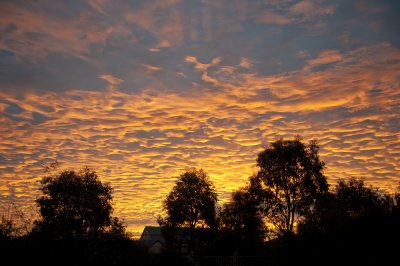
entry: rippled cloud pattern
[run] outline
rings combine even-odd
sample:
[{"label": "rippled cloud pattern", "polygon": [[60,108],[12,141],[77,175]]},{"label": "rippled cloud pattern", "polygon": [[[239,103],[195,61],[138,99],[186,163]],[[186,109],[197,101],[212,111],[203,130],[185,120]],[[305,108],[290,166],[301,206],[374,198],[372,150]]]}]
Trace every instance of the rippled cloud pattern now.
[{"label": "rippled cloud pattern", "polygon": [[103,0],[79,1],[39,2],[1,1],[0,8],[0,200],[2,204],[10,200],[23,208],[31,207],[39,193],[39,181],[43,176],[43,165],[57,159],[63,168],[91,167],[97,171],[102,181],[109,182],[114,189],[115,214],[126,221],[129,230],[138,236],[145,225],[155,224],[161,209],[161,203],[174,184],[177,176],[189,167],[204,168],[216,186],[221,204],[229,199],[231,192],[246,184],[247,178],[256,171],[255,161],[258,153],[271,141],[301,135],[305,141],[317,139],[320,146],[320,155],[327,165],[325,172],[331,185],[341,178],[356,177],[365,178],[367,183],[393,192],[399,184],[400,134],[400,22],[396,11],[400,8],[398,1],[324,1],[320,0],[286,1],[138,1],[118,2]]}]

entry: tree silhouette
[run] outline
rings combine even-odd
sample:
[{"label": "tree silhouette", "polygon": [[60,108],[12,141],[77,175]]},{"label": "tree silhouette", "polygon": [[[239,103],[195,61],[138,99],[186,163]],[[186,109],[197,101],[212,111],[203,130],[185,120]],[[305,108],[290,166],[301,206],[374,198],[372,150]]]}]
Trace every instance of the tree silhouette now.
[{"label": "tree silhouette", "polygon": [[212,183],[208,178],[205,172],[201,168],[200,170],[192,169],[181,174],[172,190],[163,202],[163,208],[166,213],[166,218],[159,217],[158,223],[165,229],[188,228],[190,233],[190,244],[192,249],[194,248],[195,236],[195,228],[200,227],[214,227],[216,224],[216,209],[217,195]]},{"label": "tree silhouette", "polygon": [[232,233],[236,251],[248,253],[255,253],[261,247],[265,237],[266,229],[258,206],[259,200],[250,193],[248,187],[246,187],[232,193],[232,197],[230,201],[223,206],[220,216],[222,231],[227,230]]},{"label": "tree silhouette", "polygon": [[339,209],[343,214],[353,218],[364,215],[369,214],[367,213],[380,208],[382,203],[382,199],[379,194],[377,190],[375,190],[371,187],[366,187],[362,179],[351,178],[347,182],[343,180],[340,180],[335,188],[334,194],[335,194],[336,203]]},{"label": "tree silhouette", "polygon": [[394,204],[393,199],[390,195],[381,193],[378,190],[371,187],[366,187],[362,179],[350,178],[348,181],[340,180],[333,190],[324,200],[315,205],[314,213],[307,214],[301,224],[302,230],[311,230],[323,232],[343,231],[343,227],[348,226],[353,223],[373,216],[376,217],[391,213],[395,207]]},{"label": "tree silhouette", "polygon": [[0,208],[0,239],[7,239],[15,238],[29,234],[32,228],[32,220],[28,218],[24,212],[18,208],[14,203],[10,201],[6,204]]},{"label": "tree silhouette", "polygon": [[347,180],[340,180],[332,191],[321,201],[315,205],[315,209],[310,215],[306,215],[304,220],[299,224],[299,234],[301,237],[301,245],[306,249],[312,249],[321,257],[328,257],[331,253],[336,253],[333,264],[340,264],[346,260],[348,264],[366,265],[385,264],[394,258],[397,253],[397,248],[392,243],[398,240],[400,233],[398,225],[400,220],[396,214],[396,210],[395,195],[391,195],[372,187],[367,187],[362,179],[351,178]]},{"label": "tree silhouette", "polygon": [[109,184],[103,184],[98,178],[97,174],[89,168],[85,168],[77,172],[73,171],[65,171],[44,177],[41,181],[41,189],[43,196],[37,199],[36,202],[40,209],[41,219],[36,221],[35,230],[37,232],[48,233],[53,236],[74,237],[84,236],[107,232],[120,233],[124,233],[124,227],[118,219],[111,216],[113,211],[111,203],[112,199],[112,189]]},{"label": "tree silhouette", "polygon": [[263,151],[258,155],[257,162],[259,169],[258,174],[250,178],[250,186],[251,191],[260,197],[261,206],[264,208],[264,213],[270,222],[280,234],[290,234],[294,232],[295,223],[304,215],[311,211],[315,200],[322,195],[327,193],[328,189],[328,184],[326,178],[323,174],[324,162],[319,160],[317,141],[311,141],[308,145],[304,145],[299,137],[295,137],[294,140],[285,140],[281,139],[272,143]]}]

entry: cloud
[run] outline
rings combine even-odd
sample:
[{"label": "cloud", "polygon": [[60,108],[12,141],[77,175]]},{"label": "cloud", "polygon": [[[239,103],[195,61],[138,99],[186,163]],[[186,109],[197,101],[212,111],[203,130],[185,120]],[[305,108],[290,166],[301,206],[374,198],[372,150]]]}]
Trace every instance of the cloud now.
[{"label": "cloud", "polygon": [[106,80],[110,85],[117,85],[123,82],[123,80],[112,75],[106,74],[108,75],[104,75],[100,76],[100,79]]},{"label": "cloud", "polygon": [[107,0],[89,0],[88,3],[95,11],[99,13],[106,14],[106,12],[103,7],[103,6],[111,1]]},{"label": "cloud", "polygon": [[299,15],[303,17],[305,19],[311,19],[317,17],[324,16],[333,15],[335,8],[333,5],[328,6],[324,6],[320,3],[323,1],[307,0],[302,0],[289,8],[290,13],[294,15]]},{"label": "cloud", "polygon": [[247,68],[248,69],[252,67],[253,63],[250,59],[243,57],[242,57],[240,61],[239,67],[240,66],[244,68]]},{"label": "cloud", "polygon": [[301,58],[306,58],[310,56],[308,52],[304,50],[299,50],[301,51],[297,51],[295,55],[296,57]]},{"label": "cloud", "polygon": [[337,62],[341,60],[343,58],[339,51],[335,50],[323,50],[325,51],[321,51],[318,55],[317,58],[312,59],[308,61],[308,64],[312,66],[317,65],[327,64]]},{"label": "cloud", "polygon": [[126,6],[122,12],[124,19],[131,24],[137,25],[138,26],[153,34],[157,38],[159,45],[150,49],[159,49],[172,46],[173,45],[181,45],[184,39],[184,25],[182,15],[179,6],[179,1],[155,1],[147,5],[141,5],[140,8],[130,7]]},{"label": "cloud", "polygon": [[[216,79],[208,75],[208,69],[216,66],[222,61],[222,57],[214,57],[209,64],[206,64],[199,62],[197,58],[193,56],[186,56],[184,60],[189,63],[194,64],[194,68],[198,71],[202,72],[202,74],[201,79],[206,82],[212,83],[217,86],[221,83]],[[230,73],[226,71],[226,70],[230,68],[222,67],[224,68],[220,68],[219,72],[222,73]],[[231,69],[234,69],[233,66]]]},{"label": "cloud", "polygon": [[157,46],[147,49],[151,52],[159,52],[164,48],[172,47],[171,46],[171,45],[169,41],[164,39],[162,40],[160,40],[159,44]]},{"label": "cloud", "polygon": [[[21,60],[29,60],[33,62],[46,57],[51,53],[61,53],[71,55],[79,58],[83,60],[89,60],[89,55],[92,45],[102,43],[114,34],[123,35],[131,35],[130,30],[120,23],[116,22],[111,25],[101,25],[90,23],[92,21],[98,19],[98,14],[94,14],[85,10],[80,13],[71,8],[72,6],[62,4],[53,6],[56,10],[56,14],[48,13],[44,13],[46,5],[43,6],[33,2],[23,6],[18,5],[12,2],[1,2],[0,7],[6,16],[0,17],[0,27],[6,27],[13,25],[14,30],[8,31],[0,41],[0,48],[13,52]],[[63,11],[70,16],[57,16],[58,13]],[[96,9],[100,12],[100,6]],[[94,2],[90,2],[92,6]],[[106,14],[99,14],[103,16]]]},{"label": "cloud", "polygon": [[[321,157],[327,164],[326,174],[330,183],[352,175],[365,178],[367,183],[391,190],[397,186],[400,156],[398,135],[399,129],[399,84],[400,54],[396,32],[395,14],[384,8],[378,12],[370,7],[365,10],[345,1],[334,6],[324,1],[129,1],[117,4],[108,0],[92,0],[85,3],[58,3],[28,2],[22,6],[17,2],[4,1],[0,3],[4,16],[0,17],[0,60],[2,64],[0,80],[0,200],[10,196],[22,206],[32,205],[38,194],[38,181],[43,174],[41,164],[57,158],[65,168],[77,168],[87,165],[96,169],[103,181],[110,182],[114,189],[116,215],[127,220],[129,230],[139,235],[145,224],[155,224],[163,200],[182,171],[193,166],[205,169],[216,186],[221,202],[228,200],[232,191],[244,185],[248,176],[256,171],[255,157],[270,141],[299,134],[307,140],[318,139],[321,147]],[[370,30],[373,23],[381,27],[380,33]]]},{"label": "cloud", "polygon": [[160,71],[162,69],[159,67],[155,66],[146,64],[142,64],[142,65],[145,69],[149,71],[154,71],[152,72],[156,71]]},{"label": "cloud", "polygon": [[269,1],[262,5],[255,4],[251,5],[251,10],[257,14],[257,22],[262,23],[277,25],[288,25],[298,23],[303,23],[320,18],[320,17],[329,16],[333,15],[335,10],[335,6],[331,5],[325,5],[324,1],[316,0],[303,0],[296,3],[294,3],[291,1]]},{"label": "cloud", "polygon": [[218,65],[221,61],[222,59],[221,57],[217,57],[213,58],[209,64],[202,63],[198,61],[198,59],[194,56],[186,56],[185,59],[186,62],[191,63],[195,65],[195,69],[201,71],[205,72],[209,69],[208,68]]},{"label": "cloud", "polygon": [[[385,43],[378,45],[359,48],[341,55],[341,60],[321,60],[331,62],[332,66],[316,72],[306,68],[284,75],[273,75],[265,76],[239,72],[238,68],[224,64],[220,57],[216,57],[209,63],[202,63],[194,56],[188,56],[183,60],[192,66],[194,72],[205,72],[214,80],[203,80],[219,87],[218,91],[212,90],[195,90],[182,94],[172,90],[160,91],[149,89],[133,92],[124,92],[119,90],[50,92],[39,94],[25,93],[22,100],[1,91],[0,96],[4,103],[13,103],[19,111],[11,111],[12,118],[4,114],[0,116],[2,123],[0,149],[3,158],[0,162],[0,188],[2,195],[7,195],[10,186],[18,202],[32,202],[37,195],[37,181],[41,175],[41,163],[51,159],[57,159],[66,167],[77,168],[87,164],[97,170],[102,180],[109,182],[115,189],[116,214],[131,220],[143,220],[154,223],[162,200],[174,184],[174,178],[187,168],[192,166],[204,168],[216,186],[222,202],[227,200],[232,190],[244,185],[248,176],[255,172],[255,158],[265,144],[280,137],[291,137],[299,133],[307,140],[317,138],[321,145],[321,157],[328,165],[326,173],[331,182],[350,175],[366,178],[369,183],[388,189],[394,188],[397,183],[398,161],[400,155],[397,135],[398,130],[397,108],[400,96],[397,91],[400,50]],[[116,86],[120,79],[110,75],[103,75],[103,79]],[[128,229],[139,234],[143,224],[131,223]],[[330,57],[334,52],[321,52],[314,60]],[[236,78],[231,80],[218,75],[222,72]]]},{"label": "cloud", "polygon": [[257,18],[257,22],[262,23],[271,24],[282,25],[286,25],[291,23],[292,22],[292,18],[289,17],[281,14],[275,13],[274,11],[270,10],[265,10],[260,13],[259,14]]},{"label": "cloud", "polygon": [[362,14],[375,14],[384,12],[387,8],[387,6],[383,5],[377,5],[376,2],[370,1],[371,0],[366,0],[362,1],[358,0],[354,2],[354,7],[355,5],[356,10]]}]

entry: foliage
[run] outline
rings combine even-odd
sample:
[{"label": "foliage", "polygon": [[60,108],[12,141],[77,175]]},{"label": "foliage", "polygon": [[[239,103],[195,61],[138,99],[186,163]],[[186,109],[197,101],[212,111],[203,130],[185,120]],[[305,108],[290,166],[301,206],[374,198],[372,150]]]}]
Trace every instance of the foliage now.
[{"label": "foliage", "polygon": [[334,194],[335,198],[336,205],[341,213],[352,218],[355,218],[359,216],[365,215],[376,210],[380,208],[380,207],[383,202],[383,198],[381,198],[377,190],[375,190],[371,187],[366,187],[363,180],[359,179],[352,178],[346,182],[347,181],[340,180],[335,188]]},{"label": "foliage", "polygon": [[248,186],[232,193],[231,201],[225,204],[220,214],[221,229],[222,233],[231,232],[235,245],[235,250],[247,254],[256,252],[261,247],[265,237],[266,229],[260,212],[258,206],[258,199],[249,191]]},{"label": "foliage", "polygon": [[36,202],[40,210],[41,220],[36,221],[35,231],[40,232],[49,233],[55,236],[74,237],[108,232],[121,233],[125,230],[119,220],[111,216],[113,211],[111,203],[112,199],[112,189],[109,184],[103,184],[98,178],[97,174],[89,168],[85,168],[80,171],[63,171],[43,178],[41,182],[41,189],[43,196],[37,199]]},{"label": "foliage", "polygon": [[[162,228],[163,234],[168,243],[178,243],[188,238],[189,249],[194,250],[197,245],[197,241],[199,238],[199,234],[207,234],[205,228],[216,228],[216,209],[217,195],[213,185],[204,171],[202,170],[191,169],[181,174],[172,190],[163,202],[163,209],[166,213],[166,217],[159,217],[158,222]],[[203,230],[195,229],[197,228],[203,228]],[[177,230],[179,227],[181,230]]]},{"label": "foliage", "polygon": [[5,239],[9,239],[19,237],[27,234],[31,232],[32,223],[31,219],[27,218],[24,212],[19,209],[13,202],[9,202],[3,206],[2,206],[0,214],[0,238]]},{"label": "foliage", "polygon": [[163,203],[163,209],[166,211],[167,217],[163,220],[168,224],[175,227],[187,227],[191,228],[202,227],[210,227],[215,226],[215,215],[217,196],[213,185],[203,170],[192,169],[187,171],[180,176],[176,184]]},{"label": "foliage", "polygon": [[250,178],[250,190],[254,193],[259,196],[264,212],[268,220],[279,233],[284,234],[293,233],[295,224],[305,215],[312,210],[312,206],[316,199],[327,193],[328,189],[328,184],[326,178],[323,174],[324,162],[319,160],[317,141],[312,141],[307,145],[303,144],[297,136],[294,140],[285,140],[281,139],[272,143],[263,151],[258,155],[257,162],[259,169],[258,174]]},{"label": "foliage", "polygon": [[384,194],[371,187],[366,187],[362,179],[350,178],[348,181],[340,180],[332,192],[319,203],[315,205],[315,211],[306,216],[300,227],[302,232],[306,231],[311,229],[320,233],[336,232],[343,231],[345,227],[363,220],[373,217],[382,217],[392,213],[396,207],[394,204],[394,198],[388,194]]},{"label": "foliage", "polygon": [[322,258],[326,257],[335,252],[335,263],[341,263],[345,260],[349,263],[362,265],[366,264],[370,265],[385,264],[385,260],[389,261],[397,252],[397,248],[393,244],[400,236],[400,231],[398,225],[400,221],[400,217],[396,215],[395,195],[388,194],[371,187],[367,187],[362,179],[350,178],[348,181],[340,180],[335,187],[324,200],[321,204],[316,205],[316,210],[311,215],[306,217],[299,226],[299,245],[303,245],[303,249],[312,249]]}]

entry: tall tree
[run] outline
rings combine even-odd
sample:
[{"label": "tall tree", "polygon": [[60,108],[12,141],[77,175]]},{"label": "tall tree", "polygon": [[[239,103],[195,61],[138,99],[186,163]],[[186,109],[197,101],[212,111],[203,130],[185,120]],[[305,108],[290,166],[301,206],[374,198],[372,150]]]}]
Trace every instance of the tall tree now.
[{"label": "tall tree", "polygon": [[164,228],[188,228],[190,233],[191,248],[194,248],[195,235],[195,228],[200,227],[213,227],[216,223],[216,209],[217,195],[213,185],[204,171],[202,170],[191,169],[181,174],[172,190],[163,202],[163,209],[166,213],[166,217],[163,218],[159,217],[159,224]]},{"label": "tall tree", "polygon": [[304,215],[309,212],[316,199],[328,192],[328,184],[326,178],[323,174],[324,162],[319,159],[317,141],[312,141],[307,145],[303,144],[300,137],[296,136],[293,140],[285,140],[281,139],[272,143],[263,151],[258,155],[257,162],[259,169],[258,174],[250,178],[250,182],[251,190],[262,198],[264,210],[269,222],[277,229],[278,233],[285,234],[294,232],[296,222]]},{"label": "tall tree", "polygon": [[41,219],[36,222],[35,231],[44,232],[54,235],[69,236],[77,236],[100,233],[104,232],[123,233],[124,228],[117,218],[112,217],[113,208],[111,204],[112,198],[112,187],[108,184],[103,184],[98,178],[97,174],[89,168],[85,168],[77,172],[75,171],[62,171],[43,178],[41,182],[41,189],[43,196],[37,199],[36,202],[40,209]]}]

